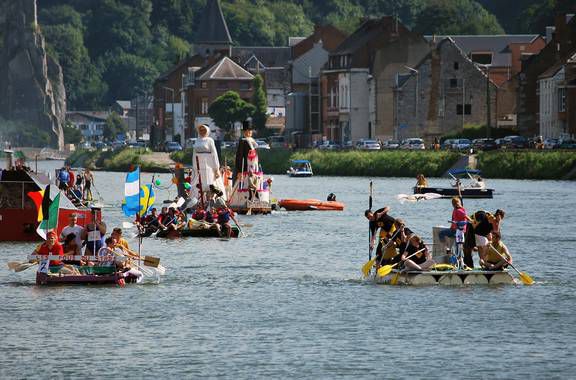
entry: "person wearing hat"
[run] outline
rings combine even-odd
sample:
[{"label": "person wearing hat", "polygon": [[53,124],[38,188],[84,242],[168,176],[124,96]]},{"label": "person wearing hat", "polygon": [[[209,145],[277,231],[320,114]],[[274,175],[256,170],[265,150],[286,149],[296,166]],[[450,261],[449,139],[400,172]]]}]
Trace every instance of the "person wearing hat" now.
[{"label": "person wearing hat", "polygon": [[[204,194],[209,191],[212,186],[224,191],[224,185],[222,177],[220,173],[220,165],[214,140],[209,135],[211,130],[207,125],[203,124],[197,127],[198,137],[193,147],[194,150],[192,163],[194,172],[192,188],[196,193],[192,195],[197,198],[200,198],[199,185],[200,181],[202,184],[202,191]],[[196,160],[198,159],[199,173],[197,166]]]},{"label": "person wearing hat", "polygon": [[[63,246],[58,242],[57,233],[54,231],[49,231],[46,236],[46,241],[38,246],[35,250],[33,254],[40,255],[51,255],[64,256]],[[49,266],[61,266],[65,263],[59,260],[50,260]]]},{"label": "person wearing hat", "polygon": [[243,136],[239,141],[235,160],[234,183],[236,182],[239,175],[240,175],[242,179],[247,176],[245,174],[251,171],[256,173],[258,170],[258,157],[256,152],[257,144],[252,135],[253,132],[250,120],[244,120],[242,130]]}]

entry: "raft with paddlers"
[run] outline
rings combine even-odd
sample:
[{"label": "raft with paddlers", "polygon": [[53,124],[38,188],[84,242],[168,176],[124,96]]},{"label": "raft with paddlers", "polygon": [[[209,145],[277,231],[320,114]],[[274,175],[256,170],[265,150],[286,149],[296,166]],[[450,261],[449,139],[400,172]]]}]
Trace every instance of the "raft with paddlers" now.
[{"label": "raft with paddlers", "polygon": [[[189,228],[181,230],[161,230],[156,233],[155,236],[161,238],[173,238],[190,237],[213,238],[221,238],[222,236],[217,230],[210,228]],[[240,231],[237,226],[232,226],[231,234],[230,238],[238,238],[240,234]],[[143,235],[142,237],[147,237]]]},{"label": "raft with paddlers", "polygon": [[278,202],[279,206],[289,211],[308,211],[312,210],[325,211],[340,211],[344,210],[345,205],[341,202],[335,201],[323,201],[315,199],[283,199]]},{"label": "raft with paddlers", "polygon": [[[123,285],[127,283],[140,283],[147,280],[159,281],[159,276],[165,274],[165,268],[159,264],[160,259],[152,256],[132,257],[130,266],[134,269],[120,270],[118,266],[105,264],[114,258],[106,257],[71,255],[28,255],[28,262],[9,262],[8,267],[16,273],[37,266],[36,279],[36,285],[71,285],[114,284]],[[65,262],[85,263],[81,265],[51,265],[54,260]]]}]

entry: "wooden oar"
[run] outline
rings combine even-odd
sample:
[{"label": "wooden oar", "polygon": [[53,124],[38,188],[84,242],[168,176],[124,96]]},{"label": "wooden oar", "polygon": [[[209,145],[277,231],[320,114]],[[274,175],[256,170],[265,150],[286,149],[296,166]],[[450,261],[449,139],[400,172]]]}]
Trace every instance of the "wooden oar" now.
[{"label": "wooden oar", "polygon": [[[374,182],[370,181],[369,186],[369,210],[371,210],[373,203],[373,183]],[[372,252],[371,242],[372,238],[371,233],[370,222],[369,224],[369,235],[368,233],[369,241],[369,260],[371,260],[371,256]]]},{"label": "wooden oar", "polygon": [[534,284],[534,279],[533,281],[532,277],[525,273],[520,271],[513,265],[498,251],[490,244],[489,243],[489,247],[496,253],[504,260],[507,262],[509,266],[515,270],[518,274],[520,278],[520,279],[524,285],[530,285]]},{"label": "wooden oar", "polygon": [[[383,277],[390,273],[393,268],[397,266],[401,262],[391,265],[385,265],[378,269],[377,274],[378,277]],[[413,254],[407,257],[406,260],[421,252],[425,250],[427,248],[422,248]]]},{"label": "wooden oar", "polygon": [[35,261],[31,263],[29,262],[8,262],[8,267],[9,269],[14,271],[15,272],[20,272],[28,269],[38,264],[38,261]]}]

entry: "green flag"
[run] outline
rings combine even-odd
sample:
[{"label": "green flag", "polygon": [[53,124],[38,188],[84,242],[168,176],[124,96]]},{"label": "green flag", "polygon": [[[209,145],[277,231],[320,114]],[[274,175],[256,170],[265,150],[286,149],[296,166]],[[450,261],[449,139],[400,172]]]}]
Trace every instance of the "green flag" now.
[{"label": "green flag", "polygon": [[60,196],[59,192],[51,203],[48,209],[48,213],[43,213],[43,219],[38,227],[37,232],[43,239],[46,239],[46,233],[51,230],[57,228]]}]

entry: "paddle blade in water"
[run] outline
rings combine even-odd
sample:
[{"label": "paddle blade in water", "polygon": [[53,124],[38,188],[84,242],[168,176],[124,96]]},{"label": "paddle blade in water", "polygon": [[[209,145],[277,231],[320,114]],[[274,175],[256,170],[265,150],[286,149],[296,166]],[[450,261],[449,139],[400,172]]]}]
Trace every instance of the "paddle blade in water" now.
[{"label": "paddle blade in water", "polygon": [[378,269],[377,273],[379,277],[383,277],[390,273],[392,269],[392,266],[388,265],[386,265]]},{"label": "paddle blade in water", "polygon": [[144,259],[144,265],[146,266],[158,268],[160,262],[160,258],[151,256],[145,256]]},{"label": "paddle blade in water", "polygon": [[16,268],[17,268],[22,264],[19,262],[8,262],[7,264],[9,269],[12,270],[16,270]]},{"label": "paddle blade in water", "polygon": [[374,258],[365,263],[362,268],[362,272],[364,276],[364,277],[368,277],[369,274],[372,267],[373,267],[375,260],[375,258]]},{"label": "paddle blade in water", "polygon": [[390,282],[391,285],[397,285],[400,273],[399,270],[392,278]]},{"label": "paddle blade in water", "polygon": [[527,274],[523,272],[519,272],[519,276],[522,282],[526,285],[530,285],[534,284],[534,280]]}]

